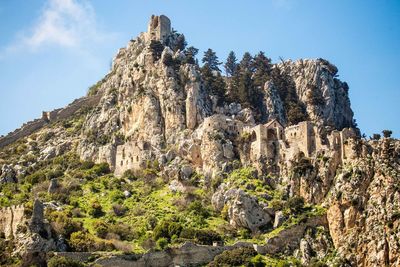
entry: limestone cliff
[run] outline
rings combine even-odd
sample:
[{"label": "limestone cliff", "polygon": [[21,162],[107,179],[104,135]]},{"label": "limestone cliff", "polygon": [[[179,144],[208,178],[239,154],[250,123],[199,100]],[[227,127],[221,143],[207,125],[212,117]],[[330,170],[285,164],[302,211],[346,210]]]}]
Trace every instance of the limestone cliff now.
[{"label": "limestone cliff", "polygon": [[[147,30],[118,51],[109,73],[91,89],[88,96],[77,100],[66,108],[44,113],[42,118],[29,123],[0,140],[0,205],[10,206],[38,198],[44,201],[52,229],[43,218],[43,206],[35,202],[37,221],[22,216],[24,206],[0,209],[0,230],[8,240],[13,236],[22,255],[24,251],[39,252],[52,250],[89,251],[107,249],[111,239],[115,250],[123,247],[122,242],[154,248],[154,242],[163,238],[179,246],[185,241],[210,242],[209,238],[218,244],[224,239],[229,242],[248,241],[234,246],[213,247],[186,245],[175,247],[168,252],[150,252],[134,259],[136,266],[144,266],[146,259],[152,259],[155,266],[158,257],[182,264],[209,263],[217,254],[240,247],[254,247],[257,253],[284,258],[297,257],[305,266],[320,261],[330,266],[399,266],[399,214],[400,142],[387,136],[378,141],[361,138],[353,117],[348,92],[348,85],[337,78],[338,69],[324,59],[287,61],[271,65],[264,75],[265,80],[257,89],[261,97],[257,107],[233,98],[229,90],[222,95],[216,93],[210,80],[229,84],[232,79],[213,71],[208,78],[186,47],[183,35],[171,30],[171,21],[165,16],[152,16]],[[102,258],[97,261],[109,266],[123,260]],[[113,234],[101,232],[107,223],[112,225]],[[126,236],[121,225],[128,227],[132,235]],[[205,251],[212,251],[212,257],[201,254]],[[196,255],[195,259],[188,259],[183,255]],[[100,238],[103,246],[93,245]],[[24,231],[16,230],[22,226],[29,227]],[[182,228],[193,230],[185,233]],[[95,233],[96,239],[88,238]]]}]

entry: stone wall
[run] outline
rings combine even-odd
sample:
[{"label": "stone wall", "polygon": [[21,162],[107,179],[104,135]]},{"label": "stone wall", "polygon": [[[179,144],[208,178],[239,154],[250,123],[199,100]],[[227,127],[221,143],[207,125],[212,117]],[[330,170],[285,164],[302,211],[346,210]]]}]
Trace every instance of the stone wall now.
[{"label": "stone wall", "polygon": [[150,144],[146,142],[140,141],[130,141],[122,145],[117,146],[116,152],[115,169],[114,174],[118,176],[123,175],[124,171],[129,170],[138,171],[142,168],[146,167],[145,165],[147,161],[151,159],[149,154]]},{"label": "stone wall", "polygon": [[136,254],[118,255],[106,252],[83,253],[75,252],[61,252],[49,253],[48,258],[50,258],[54,255],[66,257],[81,262],[87,261],[91,258],[97,258],[92,264],[107,267],[159,267],[182,266],[202,266],[212,261],[214,257],[225,251],[243,247],[251,247],[261,254],[269,254],[284,253],[286,248],[292,250],[296,249],[307,228],[319,226],[328,227],[325,215],[310,218],[302,224],[291,227],[283,230],[276,236],[267,240],[265,245],[258,245],[247,242],[239,242],[233,245],[227,246],[215,246],[199,245],[188,242],[179,247],[169,248],[163,251],[151,251],[144,254]]},{"label": "stone wall", "polygon": [[42,128],[49,123],[56,120],[68,118],[72,115],[77,111],[83,107],[92,107],[97,105],[100,101],[101,95],[96,95],[89,97],[84,97],[77,99],[67,106],[68,107],[58,109],[48,112],[43,112],[42,118],[34,120],[24,124],[19,128],[3,137],[0,137],[0,148],[4,147],[20,139],[29,135]]},{"label": "stone wall", "polygon": [[3,137],[0,137],[0,148],[4,147],[18,140],[19,139],[29,135],[36,131],[40,129],[47,124],[46,120],[42,119],[36,119],[27,123],[24,124],[19,128]]},{"label": "stone wall", "polygon": [[171,23],[168,17],[167,17],[163,15],[158,16],[152,15],[148,26],[148,31],[149,39],[152,40],[157,40],[163,42],[165,42],[171,32]]},{"label": "stone wall", "polygon": [[20,223],[24,222],[24,206],[22,205],[19,205],[15,206],[7,207],[0,209],[0,233],[4,233],[6,238],[6,239],[10,239],[16,235],[17,228]]}]

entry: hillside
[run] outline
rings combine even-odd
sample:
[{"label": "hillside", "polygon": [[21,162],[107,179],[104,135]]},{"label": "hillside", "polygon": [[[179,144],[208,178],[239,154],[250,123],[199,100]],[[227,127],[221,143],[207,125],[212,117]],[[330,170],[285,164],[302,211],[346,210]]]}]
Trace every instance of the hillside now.
[{"label": "hillside", "polygon": [[207,50],[201,67],[196,59],[197,49],[187,45],[184,35],[172,30],[170,20],[162,15],[151,17],[147,30],[118,51],[110,71],[104,78],[89,89],[88,95],[77,100],[65,108],[43,113],[43,117],[27,124],[0,139],[0,234],[0,264],[7,266],[30,265],[48,266],[79,266],[77,259],[89,266],[224,266],[399,266],[400,230],[400,142],[384,131],[384,136],[371,139],[362,138],[353,116],[348,93],[349,85],[337,78],[338,69],[325,59],[307,59],[274,63],[261,52],[253,57],[245,54],[242,60],[225,66],[228,71],[224,74],[213,50]]}]

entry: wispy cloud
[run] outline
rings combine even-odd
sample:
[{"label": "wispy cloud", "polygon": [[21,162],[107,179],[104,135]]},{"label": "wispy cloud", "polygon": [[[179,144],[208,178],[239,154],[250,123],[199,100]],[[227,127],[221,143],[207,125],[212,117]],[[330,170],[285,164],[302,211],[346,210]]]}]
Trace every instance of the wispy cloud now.
[{"label": "wispy cloud", "polygon": [[47,0],[38,19],[34,22],[33,26],[19,33],[11,44],[3,49],[2,53],[7,54],[13,51],[24,49],[35,51],[49,45],[54,45],[64,47],[80,49],[89,43],[103,41],[111,36],[100,31],[96,22],[95,12],[92,5],[86,0]]}]

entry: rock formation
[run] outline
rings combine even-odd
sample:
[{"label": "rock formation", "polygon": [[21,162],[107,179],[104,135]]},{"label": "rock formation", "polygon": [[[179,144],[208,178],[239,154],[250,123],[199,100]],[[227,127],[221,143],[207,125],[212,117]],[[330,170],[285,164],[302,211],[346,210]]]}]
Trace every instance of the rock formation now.
[{"label": "rock formation", "polygon": [[[272,65],[267,81],[259,89],[262,94],[259,109],[213,94],[205,81],[204,73],[182,44],[184,40],[183,35],[171,30],[171,22],[165,15],[151,17],[147,30],[118,51],[109,73],[91,89],[90,96],[76,101],[66,108],[44,113],[43,117],[0,139],[0,173],[1,197],[16,201],[7,191],[9,185],[25,186],[30,180],[34,186],[28,189],[31,198],[38,196],[45,199],[55,195],[60,203],[46,204],[47,209],[68,212],[79,218],[78,206],[89,215],[91,211],[84,196],[110,186],[116,186],[109,190],[122,190],[120,196],[116,193],[113,209],[125,199],[130,200],[144,198],[146,194],[136,194],[124,188],[140,177],[147,177],[144,181],[154,191],[158,180],[164,181],[172,194],[186,195],[185,201],[193,201],[203,197],[201,205],[210,205],[218,218],[226,221],[225,232],[239,240],[238,232],[246,228],[253,237],[262,236],[257,252],[270,255],[295,256],[306,266],[316,260],[326,260],[330,266],[399,266],[399,241],[400,217],[399,213],[400,141],[388,137],[378,140],[362,139],[354,121],[348,94],[349,86],[337,78],[338,69],[325,59],[286,61]],[[25,206],[13,206],[8,202],[0,202],[5,208],[0,209],[0,230],[8,240],[14,237],[20,254],[56,250],[56,239],[44,217],[45,207],[36,199],[30,219],[24,214]],[[206,263],[230,247],[200,247],[189,243],[168,252],[150,252],[136,259],[135,266],[145,266],[147,259],[155,267],[159,262],[178,264]],[[119,185],[102,181],[101,185],[87,186],[96,176],[108,173],[103,169],[91,169],[94,163],[107,163],[113,173],[101,178],[117,177]],[[124,266],[126,259],[115,257],[96,260],[98,264]],[[78,155],[77,164],[64,168],[65,162],[56,159],[70,160],[71,153]],[[232,176],[239,168],[248,168],[255,172]],[[293,122],[292,107],[305,120]],[[45,174],[38,172],[51,163],[56,166]],[[142,214],[150,211],[137,208],[127,214]],[[160,214],[152,214],[155,223],[162,219]],[[104,191],[99,202],[108,200]],[[74,249],[63,242],[63,250]],[[138,231],[151,232],[154,226]],[[114,213],[122,217],[126,210]],[[163,191],[158,197],[170,194]],[[76,231],[84,236],[88,232]]]}]

